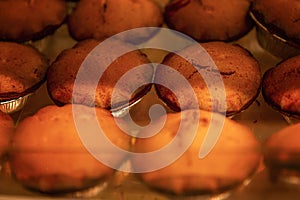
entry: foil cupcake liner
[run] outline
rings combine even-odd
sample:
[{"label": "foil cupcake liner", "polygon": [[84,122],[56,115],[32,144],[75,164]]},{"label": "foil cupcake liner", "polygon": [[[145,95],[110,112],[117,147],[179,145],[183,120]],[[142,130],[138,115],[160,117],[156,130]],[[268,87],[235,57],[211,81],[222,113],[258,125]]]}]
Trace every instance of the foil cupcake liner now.
[{"label": "foil cupcake liner", "polygon": [[293,124],[300,123],[300,116],[292,115],[284,113],[281,113],[281,114],[285,120],[286,120],[288,124]]},{"label": "foil cupcake liner", "polygon": [[128,114],[129,114],[130,109],[140,102],[143,99],[141,98],[138,99],[134,102],[130,104],[125,105],[114,108],[113,108],[110,110],[113,116],[119,118],[123,117]]},{"label": "foil cupcake liner", "polygon": [[295,56],[300,54],[300,45],[286,39],[285,39],[278,35],[270,32],[255,16],[252,12],[250,15],[255,22],[256,26],[256,30],[257,38],[258,42],[262,48],[269,52],[273,55],[280,58],[285,59]]},{"label": "foil cupcake liner", "polygon": [[0,102],[0,110],[3,112],[8,114],[16,112],[22,109],[26,104],[29,98],[32,94],[28,94],[28,95],[21,97],[20,97],[16,99],[5,101]]}]

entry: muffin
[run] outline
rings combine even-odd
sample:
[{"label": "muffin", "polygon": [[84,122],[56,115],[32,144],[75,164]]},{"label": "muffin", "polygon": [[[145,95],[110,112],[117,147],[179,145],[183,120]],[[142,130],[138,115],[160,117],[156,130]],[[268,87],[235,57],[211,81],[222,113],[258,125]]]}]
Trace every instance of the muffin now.
[{"label": "muffin", "polygon": [[[103,47],[99,41],[91,39],[80,42],[73,47],[62,52],[52,64],[48,70],[47,79],[47,86],[50,96],[59,105],[73,103],[99,107],[116,111],[120,108],[128,106],[135,103],[140,99],[150,90],[153,76],[153,66],[144,54],[137,50],[132,51],[129,45],[119,41],[113,40],[102,45],[109,45],[104,47],[104,53],[99,48]],[[118,51],[128,52],[119,56]],[[99,74],[100,70],[104,73]],[[135,68],[139,66],[143,66],[140,68]]]},{"label": "muffin", "polygon": [[297,56],[290,58],[281,62],[276,66],[266,71],[263,77],[262,88],[262,93],[265,100],[270,106],[281,113],[291,124],[293,120],[300,120],[300,60],[300,56]]},{"label": "muffin", "polygon": [[63,23],[65,19],[67,14],[67,9],[65,0],[41,0],[37,1],[29,0],[22,0],[18,1],[12,0],[6,0],[4,1],[0,1],[0,28],[0,40],[12,41],[21,42],[41,39],[47,35],[51,34]]},{"label": "muffin", "polygon": [[14,112],[20,110],[24,106],[29,95],[33,93],[45,80],[46,72],[49,64],[47,59],[41,53],[31,46],[19,44],[11,42],[0,42],[0,60],[1,64],[0,69],[0,77],[1,81],[0,92],[0,110],[6,113]]},{"label": "muffin", "polygon": [[[115,170],[97,159],[99,155],[110,158],[111,165],[118,166],[126,159],[126,154],[118,154],[106,146],[104,141],[101,141],[97,134],[99,134],[97,129],[92,126],[91,121],[95,119],[99,124],[105,135],[110,141],[114,145],[125,150],[129,150],[130,140],[130,136],[119,129],[111,114],[107,110],[99,108],[92,108],[81,105],[70,105],[72,104],[61,107],[50,105],[42,108],[32,116],[26,118],[18,124],[12,142],[12,148],[10,153],[9,162],[11,166],[12,172],[18,182],[31,189],[46,193],[62,193],[75,191],[88,188],[107,180],[107,178],[111,177]],[[95,142],[92,146],[85,142],[86,138]],[[79,128],[82,124],[85,126],[84,132]],[[73,116],[77,113],[77,117]],[[92,114],[95,110],[95,115]]]},{"label": "muffin", "polygon": [[265,165],[267,166],[271,181],[282,181],[291,182],[291,183],[295,180],[300,180],[300,164],[299,160],[300,156],[300,146],[299,137],[300,125],[298,122],[297,124],[291,125],[276,132],[267,138],[267,139],[263,145],[264,159]]},{"label": "muffin", "polygon": [[300,14],[300,2],[297,0],[291,0],[287,3],[286,1],[282,0],[254,0],[252,7],[252,16],[256,22],[257,26],[257,32],[258,40],[261,46],[276,56],[283,58],[288,58],[300,54],[300,20],[299,22]]},{"label": "muffin", "polygon": [[199,0],[172,0],[166,6],[164,16],[166,22],[169,27],[185,34],[193,38],[198,41],[204,42],[205,41],[228,41],[237,39],[246,34],[251,29],[253,24],[251,19],[249,16],[250,0]]},{"label": "muffin", "polygon": [[[134,1],[128,0],[117,1],[111,0],[81,0],[77,5],[77,6],[70,16],[68,22],[69,31],[72,37],[77,40],[82,40],[90,38],[93,38],[101,40],[131,29],[143,27],[160,27],[163,23],[162,13],[158,5],[150,0],[138,0]],[[137,30],[132,34],[126,34],[122,36],[128,41],[138,43],[143,42],[153,35],[155,31],[154,32],[149,29],[145,29],[141,30]]]},{"label": "muffin", "polygon": [[9,149],[14,130],[14,122],[12,118],[7,114],[4,113],[0,111],[0,132],[1,136],[0,143],[0,160],[4,158]]},{"label": "muffin", "polygon": [[[134,152],[141,153],[145,153],[144,157],[135,157],[131,159],[133,169],[143,169],[142,173],[137,173],[137,176],[145,183],[151,187],[168,193],[179,195],[215,195],[227,192],[241,185],[254,174],[260,162],[261,156],[261,148],[259,143],[249,128],[225,117],[222,115],[205,111],[201,111],[197,117],[195,110],[187,110],[180,113],[169,113],[166,118],[163,128],[151,137],[145,138],[140,137],[153,133],[157,125],[158,127],[163,118],[159,119],[152,125],[141,131],[133,147]],[[208,149],[210,148],[207,140],[211,140],[213,137],[205,139],[210,134],[216,134],[215,130],[208,130],[212,126],[216,127],[216,123],[220,125],[220,134],[215,144],[207,155],[203,157],[199,157],[201,148]],[[182,150],[182,146],[189,142],[192,142],[185,151],[183,151],[179,158],[174,159],[173,162],[158,169],[148,169],[149,165],[155,166],[158,163],[167,162],[173,153],[177,153],[178,149]],[[146,155],[146,153],[151,153],[159,151],[159,155],[150,157]],[[175,136],[180,138],[175,141]],[[195,136],[192,135],[195,129]]]},{"label": "muffin", "polygon": [[[204,49],[199,48],[196,44],[175,53],[169,53],[163,60],[162,64],[171,67],[165,71],[164,67],[158,66],[155,75],[155,81],[155,86],[158,96],[171,108],[175,111],[178,111],[193,108],[198,108],[209,111],[213,110],[221,113],[226,105],[226,115],[231,116],[244,110],[256,99],[260,91],[261,77],[260,66],[254,57],[245,49],[238,45],[221,42],[209,42],[200,44]],[[193,104],[188,96],[188,92],[186,86],[178,84],[178,80],[173,78],[173,72],[170,70],[175,70],[187,80],[194,92],[197,99],[197,105]],[[219,76],[223,85],[217,84],[213,78]],[[164,87],[168,85],[177,86],[172,88],[172,92],[168,87]],[[181,94],[179,97],[174,94]],[[208,78],[212,82],[208,83]],[[221,97],[223,92],[225,97]],[[207,84],[212,84],[209,87]],[[215,64],[216,68],[213,68]],[[212,93],[218,93],[215,95]]]}]

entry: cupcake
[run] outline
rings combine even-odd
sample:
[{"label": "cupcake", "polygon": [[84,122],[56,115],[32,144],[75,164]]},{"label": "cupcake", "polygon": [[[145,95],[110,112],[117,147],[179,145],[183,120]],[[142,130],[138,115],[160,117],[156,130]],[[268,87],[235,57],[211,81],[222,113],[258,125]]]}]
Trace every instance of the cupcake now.
[{"label": "cupcake", "polygon": [[0,77],[1,81],[0,94],[0,108],[2,112],[8,113],[15,112],[19,110],[24,106],[26,102],[28,97],[38,88],[45,80],[46,73],[48,66],[48,61],[41,53],[31,46],[19,44],[11,42],[0,42]]},{"label": "cupcake", "polygon": [[216,40],[223,41],[228,41],[237,39],[246,34],[252,27],[252,21],[248,14],[250,7],[250,0],[199,0],[172,0],[166,6],[164,16],[166,22],[169,27],[185,34],[193,38],[198,41],[212,41]]},{"label": "cupcake", "polygon": [[[104,52],[98,52],[99,48],[103,47],[100,42],[93,39],[89,39],[78,43],[73,47],[62,52],[52,64],[48,70],[47,79],[47,86],[49,94],[55,103],[59,105],[73,103],[99,107],[111,110],[116,112],[137,102],[150,90],[153,76],[153,66],[144,54],[137,50],[133,52],[128,44],[114,40],[108,44],[110,46],[105,46]],[[121,49],[128,52],[120,56],[115,54]],[[134,69],[142,64],[142,68]],[[108,59],[110,63],[106,66]],[[116,60],[112,60],[115,55]],[[100,70],[104,73],[99,74]],[[108,45],[106,43],[102,45]]]},{"label": "cupcake", "polygon": [[281,181],[291,183],[300,183],[300,164],[299,160],[300,156],[300,146],[299,137],[300,125],[299,123],[291,125],[278,131],[273,134],[267,139],[263,145],[264,159],[265,164],[267,167],[270,177],[270,181]]},{"label": "cupcake", "polygon": [[283,0],[254,0],[252,7],[252,16],[256,22],[257,26],[257,34],[258,40],[262,47],[276,56],[285,59],[300,54],[300,20],[299,22],[300,14],[300,2],[297,0],[291,0],[287,2]]},{"label": "cupcake", "polygon": [[[133,147],[134,152],[139,153],[144,153],[145,157],[135,157],[131,160],[133,170],[141,169],[145,170],[136,174],[143,182],[152,188],[175,195],[208,195],[217,195],[233,190],[249,180],[256,171],[261,159],[261,146],[249,128],[225,117],[222,115],[205,111],[199,111],[198,118],[195,110],[187,110],[180,113],[168,113],[163,128],[157,132],[154,136],[145,138],[143,137],[153,133],[165,117],[162,117],[145,129],[140,132]],[[220,130],[220,134],[210,152],[205,156],[200,158],[199,153],[202,148],[206,149],[210,148],[205,138],[212,134],[216,134],[216,124],[221,125]],[[157,163],[162,163],[167,161],[179,150],[184,150],[181,148],[189,142],[191,143],[186,150],[177,158],[171,162],[159,168],[148,169],[149,165],[156,166]],[[158,152],[159,155],[150,157],[146,153]],[[211,126],[215,127],[214,132],[208,132]],[[176,142],[175,136],[178,137]]]},{"label": "cupcake", "polygon": [[12,118],[7,114],[4,113],[0,111],[0,132],[1,136],[0,143],[0,159],[1,161],[4,160],[5,156],[8,152],[13,134],[14,132],[14,122]]},{"label": "cupcake", "polygon": [[[164,59],[162,64],[171,68],[170,70],[165,70],[164,66],[158,66],[155,75],[155,83],[155,87],[158,95],[172,110],[177,111],[194,108],[198,108],[209,111],[223,112],[222,108],[226,107],[226,116],[232,116],[244,110],[253,103],[260,91],[261,77],[260,66],[254,57],[245,49],[238,45],[221,42],[209,42],[200,44],[204,49],[206,53],[199,52],[201,49],[190,46],[182,50],[175,53],[169,53]],[[192,104],[190,99],[188,95],[186,86],[178,84],[178,80],[172,77],[172,70],[176,70],[180,74],[187,80],[194,92],[197,99],[197,105]],[[217,85],[213,78],[218,75],[222,84]],[[172,91],[163,85],[169,85],[173,86]],[[210,62],[204,63],[200,63],[204,60],[210,60]],[[223,93],[225,98],[218,97]],[[207,79],[212,82],[210,87]],[[218,95],[212,95],[212,91]],[[179,98],[174,94],[180,94]],[[215,64],[216,68],[212,68]],[[192,60],[196,57],[197,60]]]},{"label": "cupcake", "polygon": [[44,39],[42,42],[41,39],[48,35],[52,34],[64,21],[66,17],[67,13],[67,8],[65,0],[37,0],[39,1],[31,0],[22,0],[18,1],[12,0],[6,0],[4,1],[0,1],[0,28],[0,40],[19,42],[31,41],[35,41],[39,40],[39,44],[34,43],[40,50],[44,49],[43,45]]},{"label": "cupcake", "polygon": [[[162,13],[158,5],[151,0],[139,0],[135,1],[127,0],[118,1],[110,0],[81,0],[77,5],[75,9],[71,14],[68,21],[69,32],[74,39],[78,40],[82,40],[90,38],[93,38],[101,40],[131,29],[143,27],[160,27],[163,23]],[[153,35],[153,31],[143,29],[142,31],[135,31],[134,35],[130,35],[124,36],[126,40],[136,43],[143,42]]]},{"label": "cupcake", "polygon": [[[118,154],[105,146],[98,135],[93,135],[96,130],[90,123],[95,118],[107,138],[114,145],[125,150],[129,150],[130,140],[130,136],[119,129],[109,111],[99,108],[92,108],[81,105],[70,105],[72,104],[61,107],[51,105],[41,108],[37,113],[22,120],[18,125],[12,140],[12,147],[10,153],[9,162],[14,176],[17,181],[26,187],[40,192],[52,194],[63,194],[93,187],[104,182],[113,175],[115,169],[97,159],[99,155],[109,158],[112,166],[120,166],[126,158],[125,154]],[[92,146],[86,146],[82,138],[87,138],[96,142]],[[84,133],[78,126],[85,125]],[[80,114],[75,117],[74,113]]]},{"label": "cupcake", "polygon": [[266,71],[263,77],[262,88],[262,93],[265,100],[271,107],[280,112],[289,123],[293,123],[300,120],[300,60],[300,56],[297,56],[290,58],[281,62],[276,66]]}]

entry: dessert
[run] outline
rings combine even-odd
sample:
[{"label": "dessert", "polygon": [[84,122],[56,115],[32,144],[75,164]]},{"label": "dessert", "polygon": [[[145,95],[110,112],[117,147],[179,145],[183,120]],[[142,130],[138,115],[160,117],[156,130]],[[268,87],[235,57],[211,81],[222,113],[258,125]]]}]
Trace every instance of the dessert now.
[{"label": "dessert", "polygon": [[300,119],[300,60],[300,56],[296,56],[285,60],[281,62],[276,66],[266,71],[263,77],[262,88],[262,93],[265,100],[271,107],[283,114],[283,115],[290,123],[295,119]]},{"label": "dessert", "polygon": [[297,0],[292,0],[287,3],[286,1],[282,0],[254,0],[252,6],[251,13],[252,11],[252,16],[256,22],[257,26],[257,32],[258,40],[261,46],[276,56],[283,58],[288,58],[300,54],[300,30],[299,26],[300,22],[299,20],[300,16],[300,2]]},{"label": "dessert", "polygon": [[249,0],[232,0],[228,1],[226,0],[174,0],[169,2],[166,6],[164,14],[165,20],[168,26],[171,28],[188,35],[196,40],[201,42],[218,40],[225,41],[235,40],[247,33],[252,27],[252,21],[249,16],[250,2]]},{"label": "dessert", "polygon": [[[143,27],[160,27],[163,23],[163,19],[161,11],[157,4],[150,0],[139,0],[135,1],[127,0],[120,1],[108,0],[81,0],[77,5],[75,9],[71,14],[68,21],[69,32],[74,39],[81,40],[92,38],[102,40],[127,30]],[[143,42],[154,34],[153,31],[144,29],[143,31],[137,31],[132,35],[125,36],[125,40],[136,43]]]},{"label": "dessert", "polygon": [[300,124],[298,123],[293,125],[288,126],[272,134],[265,142],[263,147],[264,151],[264,160],[265,164],[269,170],[270,177],[271,181],[276,181],[280,180],[288,182],[300,181],[300,164],[299,160],[300,152],[300,144],[299,139]]},{"label": "dessert", "polygon": [[[254,174],[260,162],[261,156],[260,144],[255,137],[249,128],[225,117],[219,114],[205,111],[200,111],[198,118],[194,110],[187,110],[180,113],[172,113],[167,115],[163,128],[151,137],[145,138],[140,137],[153,133],[154,127],[161,123],[162,118],[158,119],[153,125],[141,131],[137,138],[133,148],[134,152],[141,153],[150,153],[160,151],[159,155],[150,157],[131,158],[133,169],[147,169],[136,174],[140,179],[152,188],[179,195],[192,195],[203,194],[214,195],[222,193],[237,187],[242,184]],[[210,125],[214,127],[221,124],[220,134],[214,145],[213,143],[212,150],[205,156],[200,158],[199,155],[201,148],[210,148],[205,138],[210,137],[209,134],[218,134],[209,130]],[[192,142],[179,158],[167,165],[158,169],[148,169],[148,165],[153,165],[167,161],[178,149],[182,149],[183,144],[187,144],[190,140]],[[171,144],[175,146],[169,150],[164,149]],[[175,143],[175,136],[180,138]],[[179,126],[182,126],[181,131],[179,131]],[[193,132],[195,127],[196,133]]]},{"label": "dessert", "polygon": [[[193,45],[175,53],[169,53],[164,59],[162,64],[170,67],[180,73],[188,82],[191,86],[197,98],[197,105],[193,105],[187,97],[187,90],[185,86],[178,85],[171,91],[163,85],[176,85],[178,80],[173,80],[171,71],[158,66],[155,75],[155,83],[161,83],[155,85],[158,96],[170,107],[176,111],[199,107],[204,110],[212,110],[222,112],[222,105],[226,103],[226,115],[231,116],[244,110],[256,99],[260,91],[261,77],[260,66],[254,57],[245,49],[238,45],[230,44],[222,42],[209,42],[200,44],[208,54],[195,51],[202,51],[197,46]],[[206,79],[210,78],[219,75],[222,82],[225,88],[220,87],[213,82],[211,86],[207,86],[208,83]],[[215,98],[209,92],[212,90],[218,93],[225,92],[226,98],[224,103],[222,99]],[[180,105],[178,98],[174,94],[181,94],[182,103]],[[200,62],[211,59],[213,60],[205,64]],[[213,102],[218,106],[212,107]],[[193,60],[196,56],[198,60]],[[185,55],[184,59],[181,55]],[[216,68],[212,67],[216,64]],[[202,76],[206,74],[206,77]],[[199,55],[204,57],[199,57]]]},{"label": "dessert", "polygon": [[0,77],[1,81],[0,92],[0,107],[1,111],[8,113],[17,111],[21,109],[25,104],[29,95],[35,92],[45,80],[46,73],[48,66],[48,60],[39,51],[32,47],[28,45],[24,45],[11,42],[0,42],[0,60],[1,64],[0,69]]},{"label": "dessert", "polygon": [[[105,146],[103,141],[98,138],[98,132],[94,135],[94,131],[98,131],[91,125],[91,120],[96,119],[103,132],[110,142],[125,151],[129,149],[130,141],[130,136],[119,129],[109,111],[99,108],[92,108],[81,105],[73,105],[69,104],[61,107],[50,105],[42,108],[35,114],[26,118],[18,124],[13,138],[9,161],[13,173],[17,181],[25,186],[34,190],[47,193],[60,193],[71,192],[91,187],[104,181],[113,175],[115,169],[110,167],[97,159],[99,155],[110,158],[111,165],[118,166],[126,159],[126,154],[118,154]],[[91,146],[85,146],[90,143],[83,142],[85,137],[96,142]],[[85,125],[84,133],[78,126]],[[74,116],[76,112],[81,115]],[[74,107],[78,110],[74,113]],[[95,110],[95,116],[92,114]]]},{"label": "dessert", "polygon": [[1,159],[4,158],[8,151],[10,146],[11,139],[13,135],[14,131],[14,122],[12,118],[7,114],[4,113],[0,111],[0,132],[1,136],[0,143],[0,157]]},{"label": "dessert", "polygon": [[0,1],[0,28],[0,40],[14,41],[21,42],[32,40],[37,40],[42,38],[52,33],[63,23],[65,18],[66,18],[67,12],[66,2],[63,0],[37,0],[39,1],[31,0],[22,0],[18,1],[12,0],[7,0],[3,1]]},{"label": "dessert", "polygon": [[[90,106],[94,105],[98,107],[115,110],[121,107],[133,104],[141,98],[150,90],[153,73],[153,66],[144,54],[137,50],[132,52],[127,43],[112,40],[108,47],[104,49],[105,52],[99,53],[97,49],[101,43],[96,40],[91,39],[80,42],[73,47],[62,52],[52,64],[48,70],[47,79],[47,85],[49,93],[54,102],[60,105],[72,103],[82,104]],[[116,53],[121,49],[128,52],[120,56]],[[102,74],[98,74],[101,70],[105,70]],[[133,69],[139,66],[144,66],[141,68]],[[73,90],[76,82],[76,91]],[[123,76],[123,82],[119,83]],[[112,60],[115,55],[116,60]]]}]

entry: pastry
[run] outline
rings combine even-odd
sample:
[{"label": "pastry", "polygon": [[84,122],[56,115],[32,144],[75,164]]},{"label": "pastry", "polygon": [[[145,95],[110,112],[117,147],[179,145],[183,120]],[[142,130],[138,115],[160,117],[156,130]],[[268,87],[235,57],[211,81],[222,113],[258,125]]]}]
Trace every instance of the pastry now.
[{"label": "pastry", "polygon": [[235,40],[244,35],[252,28],[252,21],[249,16],[250,0],[177,0],[169,1],[169,2],[166,6],[164,14],[165,20],[168,26],[193,38],[198,41],[204,42],[205,41],[212,41],[216,40],[223,41]]},{"label": "pastry", "polygon": [[299,180],[300,176],[300,164],[299,160],[300,154],[300,143],[298,138],[300,129],[300,124],[298,123],[293,125],[288,126],[274,133],[268,137],[263,145],[264,159],[265,165],[267,166],[271,181],[276,181],[280,180],[289,182],[293,182],[295,178]]},{"label": "pastry", "polygon": [[300,60],[300,56],[296,56],[285,60],[281,62],[276,66],[266,71],[263,77],[262,88],[262,93],[264,98],[269,105],[276,110],[283,114],[283,115],[288,121],[292,121],[292,117],[293,118],[300,120]]},{"label": "pastry", "polygon": [[14,41],[21,42],[32,40],[37,40],[42,38],[54,32],[64,21],[66,17],[67,13],[67,8],[65,0],[37,0],[22,0],[18,1],[12,0],[6,0],[4,1],[0,1],[0,28],[0,40]]},{"label": "pastry", "polygon": [[297,0],[290,0],[288,3],[284,0],[254,0],[252,6],[252,16],[256,22],[257,28],[257,32],[258,40],[262,47],[274,55],[281,58],[287,58],[295,56],[300,54],[300,20],[299,22],[300,14],[300,2]]},{"label": "pastry", "polygon": [[[151,137],[143,138],[141,137],[151,134],[164,118],[160,118],[153,124],[140,132],[133,147],[134,152],[138,153],[161,152],[156,156],[133,157],[132,162],[133,170],[139,170],[138,177],[150,187],[177,195],[206,194],[219,194],[234,188],[240,185],[251,177],[255,173],[261,158],[261,153],[260,144],[249,128],[225,117],[219,114],[205,111],[199,111],[198,118],[195,110],[187,110],[180,113],[171,113],[167,115],[163,128]],[[207,145],[213,145],[204,142],[206,137],[210,137],[209,134],[218,134],[214,131],[209,131],[209,127],[213,126],[217,130],[215,125],[220,125],[220,134],[215,144],[210,152],[203,157],[199,158],[199,153],[201,148],[211,148]],[[158,169],[148,169],[149,165],[156,166],[157,163],[162,163],[168,160],[172,156],[188,142],[192,142],[185,151],[183,151],[179,158]],[[170,150],[162,149],[171,144],[174,145]],[[180,138],[175,142],[175,136]],[[179,132],[179,124],[182,128]]]},{"label": "pastry", "polygon": [[[98,41],[91,39],[89,40],[81,41],[72,48],[62,52],[52,64],[48,70],[47,79],[47,85],[49,93],[53,100],[59,105],[71,103],[84,104],[89,106],[93,105],[108,109],[116,109],[125,105],[129,105],[141,98],[150,90],[153,73],[153,66],[144,54],[137,50],[133,51],[124,43],[119,41],[112,42],[111,44],[116,46],[107,48],[104,53],[98,54],[96,47],[97,46],[102,44]],[[114,48],[116,48],[131,51],[121,56],[117,55]],[[112,61],[107,67],[103,63],[111,56],[115,56],[118,58]],[[82,75],[78,83],[78,72],[83,69],[87,69],[87,76]],[[131,74],[123,82],[123,83],[116,86],[117,82],[127,73]],[[76,80],[78,90],[74,91],[73,92],[74,84]],[[106,69],[98,78],[97,72]],[[142,69],[133,70],[134,68],[139,66],[143,65]],[[84,60],[88,66],[84,68],[82,65]],[[91,52],[94,48],[93,56],[87,57]],[[92,89],[95,84],[96,90]],[[88,58],[88,61],[84,59]]]},{"label": "pastry", "polygon": [[47,59],[39,51],[32,47],[28,45],[24,45],[16,43],[10,42],[0,42],[0,77],[1,81],[0,92],[0,109],[4,112],[10,113],[21,109],[24,105],[28,96],[36,91],[45,80],[46,72],[49,64]]},{"label": "pastry", "polygon": [[0,157],[1,159],[4,158],[8,151],[10,146],[12,135],[13,137],[14,129],[14,122],[12,118],[7,114],[4,113],[0,111],[0,132],[1,136],[0,143]]},{"label": "pastry", "polygon": [[[155,86],[158,96],[170,107],[176,111],[199,107],[200,109],[207,110],[212,110],[212,102],[218,105],[214,109],[213,111],[222,112],[222,105],[226,104],[226,115],[230,116],[245,110],[256,98],[260,91],[261,77],[260,66],[254,57],[245,49],[238,45],[223,43],[225,42],[210,42],[200,44],[208,54],[202,54],[201,49],[194,45],[175,53],[169,53],[164,59],[162,64],[170,67],[178,71],[188,82],[191,86],[197,98],[198,104],[194,106],[189,97],[185,97],[188,95],[186,86],[177,84],[178,80],[173,78],[171,72],[159,66],[158,67],[155,74],[155,83],[162,83]],[[221,102],[221,99],[212,99],[213,95],[210,95],[206,80],[203,75],[208,72],[208,76],[221,75],[221,82],[223,82],[226,98],[226,102]],[[221,90],[220,94],[224,90],[220,87],[212,85],[209,89],[214,91]],[[171,91],[163,85],[177,85],[172,91]],[[180,106],[178,98],[174,94],[181,94],[182,103]],[[206,64],[200,63],[204,60],[208,60],[212,58],[212,61]],[[197,56],[198,61],[194,59],[191,64],[187,59],[193,59]],[[187,56],[184,58],[178,55],[178,54]],[[216,69],[212,68],[215,63]],[[214,87],[219,87],[215,89]]]},{"label": "pastry", "polygon": [[[75,9],[71,14],[68,21],[68,25],[71,36],[77,40],[82,40],[90,38],[93,38],[101,40],[131,29],[143,27],[160,27],[163,23],[162,13],[157,4],[150,0],[135,0],[137,1],[127,0],[118,1],[110,0],[81,0]],[[144,41],[153,35],[153,31],[143,29],[143,32],[135,31],[133,35],[129,35],[125,36],[125,40],[137,43]]]},{"label": "pastry", "polygon": [[[69,104],[62,107],[51,105],[42,108],[32,116],[27,117],[18,124],[13,138],[9,161],[12,171],[17,181],[27,187],[41,192],[50,193],[60,193],[76,191],[87,188],[102,182],[111,177],[115,169],[108,166],[97,159],[97,155],[105,156],[110,158],[111,165],[119,167],[126,158],[126,154],[118,154],[104,146],[104,142],[100,140],[93,146],[88,146],[90,151],[87,148],[88,143],[83,143],[86,133],[93,141],[97,141],[96,135],[91,135],[94,130],[90,123],[96,116],[96,120],[106,136],[114,145],[125,150],[129,150],[130,140],[130,136],[119,129],[110,113],[106,110],[99,108],[92,108],[81,105],[73,105]],[[80,124],[85,126],[85,133],[79,128]],[[78,111],[74,112],[74,107]],[[97,113],[93,115],[94,110]],[[77,113],[77,117],[73,116]]]}]

